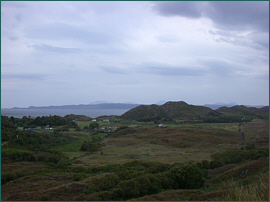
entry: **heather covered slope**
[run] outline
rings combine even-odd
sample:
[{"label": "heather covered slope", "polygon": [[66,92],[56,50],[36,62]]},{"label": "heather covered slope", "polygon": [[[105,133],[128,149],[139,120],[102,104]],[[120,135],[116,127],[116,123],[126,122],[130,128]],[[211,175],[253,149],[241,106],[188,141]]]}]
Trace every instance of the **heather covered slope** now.
[{"label": "heather covered slope", "polygon": [[122,115],[122,118],[127,119],[141,121],[147,121],[170,120],[197,120],[207,122],[238,122],[242,120],[249,121],[256,118],[263,119],[268,119],[269,113],[269,107],[258,108],[252,107],[248,107],[241,105],[230,107],[221,107],[217,110],[213,110],[207,107],[201,106],[190,105],[183,101],[177,102],[168,102],[160,106],[158,105],[141,105],[128,111]]},{"label": "heather covered slope", "polygon": [[149,105],[151,106],[141,105],[139,106],[130,110],[122,115],[122,118],[128,119],[139,120],[150,120],[157,120],[165,118],[170,119],[185,119],[189,120],[200,119],[204,117],[213,117],[222,115],[222,114],[211,109],[207,107],[191,105],[190,105],[185,102],[181,101],[179,102],[168,102],[160,106],[156,105]]},{"label": "heather covered slope", "polygon": [[238,106],[228,107],[222,107],[216,110],[216,111],[226,115],[235,115],[247,117],[256,118],[267,119],[269,116],[269,107],[265,106],[267,107],[258,108],[252,107],[248,107],[241,105],[236,105]]}]

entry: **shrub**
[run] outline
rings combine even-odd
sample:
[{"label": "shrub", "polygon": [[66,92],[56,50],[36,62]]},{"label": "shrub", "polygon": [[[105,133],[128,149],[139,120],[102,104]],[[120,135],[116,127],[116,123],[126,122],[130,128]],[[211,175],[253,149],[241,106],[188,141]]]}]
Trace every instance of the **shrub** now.
[{"label": "shrub", "polygon": [[[212,156],[215,162],[211,163],[216,165],[210,165],[211,169],[219,167],[225,164],[230,164],[242,162],[246,160],[256,160],[260,158],[267,157],[269,156],[269,154],[268,150],[264,149],[252,149],[253,146],[248,147],[248,150],[241,149],[237,149],[224,152],[220,153],[217,153],[213,155]],[[219,162],[219,165],[217,165],[217,162]]]},{"label": "shrub", "polygon": [[170,189],[174,189],[172,188],[176,186],[174,185],[175,183],[173,179],[169,177],[168,172],[164,172],[166,173],[160,173],[158,176],[159,180],[160,178],[161,188],[165,190]]},{"label": "shrub", "polygon": [[15,173],[7,173],[2,175],[1,176],[1,184],[6,184],[4,183],[9,182],[17,178],[17,174]]},{"label": "shrub", "polygon": [[87,201],[111,201],[112,199],[113,197],[114,199],[114,192],[110,191],[103,191],[101,192],[96,192],[91,194],[86,197]]},{"label": "shrub", "polygon": [[211,161],[210,164],[210,168],[213,169],[223,166],[223,163],[221,161],[215,160],[213,161]]},{"label": "shrub", "polygon": [[36,157],[31,153],[27,152],[20,152],[14,151],[16,152],[2,152],[1,156],[4,157],[8,157],[12,159],[14,161],[36,161]]},{"label": "shrub", "polygon": [[138,172],[140,171],[128,170],[124,170],[122,171],[118,171],[117,174],[121,180],[126,180],[131,179],[143,174],[144,172],[142,171]]},{"label": "shrub", "polygon": [[73,173],[72,180],[77,181],[78,181],[82,180],[86,178],[86,175],[84,174],[76,174],[78,173],[74,174]]},{"label": "shrub", "polygon": [[129,179],[131,180],[127,180],[120,182],[117,186],[117,188],[119,188],[123,190],[123,195],[122,197],[124,200],[140,196],[140,184],[138,183],[139,182],[133,179]]},{"label": "shrub", "polygon": [[126,129],[129,127],[127,126],[122,126],[118,128],[115,130],[115,132]]},{"label": "shrub", "polygon": [[80,173],[85,171],[87,169],[85,167],[81,166],[76,166],[72,168],[71,171],[76,173]]},{"label": "shrub", "polygon": [[197,165],[191,164],[189,164],[182,167],[176,166],[170,169],[168,173],[168,176],[173,179],[174,183],[174,187],[172,188],[179,189],[193,189],[202,187],[204,184],[203,175],[201,170]]},{"label": "shrub", "polygon": [[205,169],[209,169],[210,168],[210,164],[209,161],[205,160],[203,160],[202,163],[202,168]]},{"label": "shrub", "polygon": [[101,191],[109,190],[116,186],[120,181],[119,177],[118,176],[114,174],[115,175],[110,175],[105,177],[100,180],[97,186],[98,188],[98,190],[103,190]]},{"label": "shrub", "polygon": [[255,149],[255,145],[253,144],[249,145],[248,145],[244,148],[247,150]]},{"label": "shrub", "polygon": [[40,201],[49,201],[49,195],[47,194],[43,194],[39,196],[38,199]]},{"label": "shrub", "polygon": [[171,167],[171,165],[167,164],[156,164],[158,165],[153,165],[146,170],[146,173],[156,174],[157,173],[164,172],[170,169]]},{"label": "shrub", "polygon": [[111,175],[107,175],[97,179],[95,179],[87,186],[86,191],[89,193],[91,193],[103,191],[108,191],[116,186],[120,181],[119,177],[115,174]]},{"label": "shrub", "polygon": [[61,160],[61,157],[58,155],[52,154],[48,156],[46,160],[46,162],[56,164]]},{"label": "shrub", "polygon": [[123,189],[119,188],[114,188],[110,190],[113,192],[112,199],[110,200],[114,200],[121,201],[123,200],[124,193],[125,194]]}]

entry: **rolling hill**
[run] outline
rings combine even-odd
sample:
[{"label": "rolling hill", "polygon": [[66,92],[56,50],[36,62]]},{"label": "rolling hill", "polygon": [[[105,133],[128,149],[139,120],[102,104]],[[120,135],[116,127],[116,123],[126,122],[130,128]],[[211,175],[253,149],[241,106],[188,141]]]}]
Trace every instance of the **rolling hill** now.
[{"label": "rolling hill", "polygon": [[[221,122],[225,120],[230,123],[230,117],[233,118],[233,122],[241,120],[242,116],[244,118],[257,118],[268,119],[269,113],[269,107],[258,108],[252,107],[247,107],[242,105],[238,105],[231,107],[221,107],[215,110],[208,107],[191,105],[183,101],[177,102],[167,102],[162,105],[141,105],[134,108],[128,111],[122,115],[122,118],[127,119],[141,121],[155,121],[164,119],[175,120],[199,120],[203,119],[212,122]],[[218,118],[221,121],[217,121]]]},{"label": "rolling hill", "polygon": [[241,105],[236,105],[238,106],[228,107],[222,107],[215,110],[225,115],[236,115],[246,117],[254,118],[258,118],[267,119],[269,115],[269,107],[256,108],[254,107],[248,107]]},{"label": "rolling hill", "polygon": [[147,120],[151,121],[149,120],[170,119],[182,119],[189,120],[200,119],[204,117],[214,117],[222,115],[222,114],[218,112],[207,107],[201,106],[190,105],[183,101],[178,101],[180,102],[168,102],[160,106],[158,105],[141,105],[132,109],[128,111],[122,115],[122,118],[136,120]]}]

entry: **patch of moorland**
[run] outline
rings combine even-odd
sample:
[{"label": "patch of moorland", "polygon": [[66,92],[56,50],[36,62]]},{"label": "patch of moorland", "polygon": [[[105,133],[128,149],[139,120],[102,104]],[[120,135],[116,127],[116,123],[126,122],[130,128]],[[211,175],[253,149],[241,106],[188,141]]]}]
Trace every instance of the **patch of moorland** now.
[{"label": "patch of moorland", "polygon": [[[59,200],[74,201],[150,200],[171,200],[175,201],[182,200],[234,200],[237,195],[244,195],[249,192],[254,194],[253,200],[268,200],[266,192],[269,188],[269,177],[265,174],[269,171],[268,147],[266,143],[269,138],[269,124],[265,121],[261,120],[245,123],[225,123],[171,124],[165,128],[153,127],[153,124],[130,122],[118,123],[119,129],[112,133],[98,133],[97,131],[81,130],[74,128],[61,132],[60,128],[66,125],[55,126],[53,131],[21,131],[19,141],[14,141],[19,138],[11,120],[5,120],[5,125],[2,129],[5,135],[1,143],[2,147],[1,158],[2,163],[1,182],[1,199],[8,201],[37,201],[48,200],[55,201]],[[88,150],[82,151],[81,146],[86,142],[86,149],[97,142],[103,145],[96,151]],[[43,147],[37,146],[29,146],[34,142],[38,145],[43,143]],[[102,123],[102,128],[113,123]],[[46,136],[42,136],[45,132]]]},{"label": "patch of moorland", "polygon": [[[213,168],[194,163],[180,164],[166,164],[154,162],[133,161],[123,164],[109,164],[105,166],[90,166],[86,167],[80,166],[73,166],[63,169],[55,168],[54,171],[44,171],[39,174],[25,176],[2,185],[2,200],[50,200],[54,201],[59,200],[101,201],[124,200],[136,200],[134,201],[147,200],[151,201],[158,200],[165,200],[166,197],[170,196],[167,200],[210,200],[222,199],[227,197],[230,190],[225,184],[230,182],[233,178],[234,184],[234,188],[240,188],[249,185],[258,184],[256,192],[260,192],[260,189],[266,189],[260,185],[261,178],[257,177],[263,174],[263,185],[266,185],[265,173],[269,168],[269,163],[268,158],[259,158],[258,160],[246,161],[240,161],[233,167],[228,166],[224,169],[223,167]],[[218,168],[219,172],[214,172]],[[261,199],[266,199],[266,195]],[[222,169],[226,172],[221,172],[220,173]],[[147,195],[147,197],[139,198]]]}]

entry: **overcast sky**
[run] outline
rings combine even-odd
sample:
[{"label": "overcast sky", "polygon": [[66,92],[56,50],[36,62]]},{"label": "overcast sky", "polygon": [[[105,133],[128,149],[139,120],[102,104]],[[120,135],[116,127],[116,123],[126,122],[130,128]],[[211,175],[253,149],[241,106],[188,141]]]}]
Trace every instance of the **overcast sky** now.
[{"label": "overcast sky", "polygon": [[103,1],[99,2],[91,1],[61,1],[57,2],[27,1],[23,2],[19,1],[9,2],[1,1],[1,107],[18,107],[81,104],[87,104],[98,100],[112,102],[133,102],[141,104],[152,104],[162,100],[169,101],[184,101],[190,104],[210,104],[218,102],[228,103],[233,102],[240,104],[269,105],[269,1],[241,1],[237,2],[219,1],[190,1],[186,2],[166,1],[162,2],[132,1]]}]

